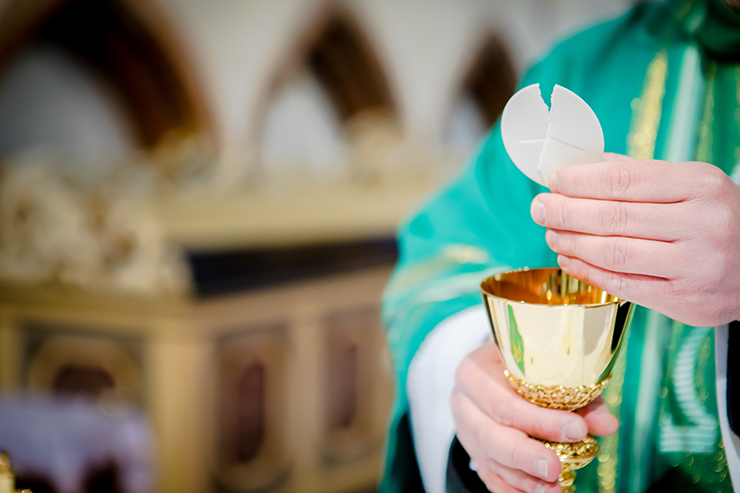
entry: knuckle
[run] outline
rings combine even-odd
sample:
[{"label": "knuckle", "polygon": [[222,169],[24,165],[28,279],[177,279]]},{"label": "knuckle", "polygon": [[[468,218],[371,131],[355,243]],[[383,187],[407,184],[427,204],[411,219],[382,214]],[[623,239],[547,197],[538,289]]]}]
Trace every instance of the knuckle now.
[{"label": "knuckle", "polygon": [[622,293],[627,290],[628,282],[626,276],[621,275],[617,273],[611,272],[607,274],[605,284],[608,292],[615,293]]},{"label": "knuckle", "polygon": [[548,437],[547,428],[542,421],[533,421],[529,427],[529,431],[532,433],[527,433],[533,437],[543,439],[547,439]]},{"label": "knuckle", "polygon": [[547,438],[546,433],[549,427],[550,421],[546,419],[542,419],[542,416],[537,412],[541,409],[535,405],[522,399],[517,396],[517,408],[511,412],[515,419],[515,427],[531,436],[539,438]]},{"label": "knuckle", "polygon": [[506,394],[502,392],[492,394],[489,398],[489,411],[496,422],[504,426],[510,427],[513,423],[511,408],[507,403]]},{"label": "knuckle", "polygon": [[623,198],[628,196],[634,177],[634,171],[628,167],[623,165],[611,166],[606,176],[606,189],[610,195],[611,198]]},{"label": "knuckle", "polygon": [[700,189],[706,193],[713,195],[719,192],[722,192],[727,184],[728,177],[725,173],[715,166],[703,163],[705,167],[704,171],[701,175],[699,182]]},{"label": "knuckle", "polygon": [[698,275],[694,281],[695,285],[698,285],[700,291],[715,293],[721,290],[722,281],[723,281],[728,272],[734,272],[735,269],[734,262],[729,262],[727,258],[718,255],[716,258],[706,262],[701,275]]},{"label": "knuckle", "polygon": [[718,223],[717,227],[714,231],[719,235],[719,240],[724,244],[732,240],[732,233],[737,224],[737,219],[731,207],[725,203],[722,203],[718,208],[717,212],[714,215]]},{"label": "knuckle", "polygon": [[561,203],[557,203],[556,210],[557,224],[562,227],[566,229],[571,225],[570,216],[568,209],[565,205]]},{"label": "knuckle", "polygon": [[604,249],[605,263],[608,268],[620,271],[624,271],[626,269],[628,261],[628,252],[625,243],[621,239],[615,238],[608,242],[608,248]]},{"label": "knuckle", "polygon": [[[738,221],[730,205],[721,203],[713,206],[710,213],[706,214],[702,218],[702,237],[714,244],[714,252],[728,252],[735,251],[738,231]],[[705,260],[710,260],[706,256]]]},{"label": "knuckle", "polygon": [[587,264],[581,261],[577,260],[574,261],[572,260],[569,265],[569,273],[573,276],[578,278],[588,283],[594,284],[593,283],[589,276],[590,274]]},{"label": "knuckle", "polygon": [[532,421],[532,436],[542,439],[556,439],[560,437],[561,433],[560,429],[558,427],[554,422],[537,419]]},{"label": "knuckle", "polygon": [[705,163],[699,163],[704,167],[701,173],[698,173],[692,185],[696,195],[700,198],[707,201],[723,201],[731,191],[731,186],[734,182],[721,170],[713,165]]},{"label": "knuckle", "polygon": [[509,466],[515,468],[523,470],[527,469],[526,468],[524,462],[525,455],[522,446],[522,440],[515,440],[510,446],[508,457],[509,462]]},{"label": "knuckle", "polygon": [[579,256],[580,245],[576,238],[572,233],[563,232],[558,234],[556,244],[553,250],[557,252],[562,253],[570,254],[575,256]]},{"label": "knuckle", "polygon": [[619,235],[626,230],[627,220],[627,211],[625,203],[620,202],[606,202],[602,207],[600,220],[602,229],[608,233]]}]

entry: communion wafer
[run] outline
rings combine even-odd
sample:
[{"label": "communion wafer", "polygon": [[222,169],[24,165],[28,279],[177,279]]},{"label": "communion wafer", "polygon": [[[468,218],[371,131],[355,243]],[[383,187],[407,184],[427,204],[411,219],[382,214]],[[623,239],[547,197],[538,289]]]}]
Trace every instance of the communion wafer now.
[{"label": "communion wafer", "polygon": [[539,84],[533,84],[522,89],[511,97],[504,109],[501,121],[502,139],[507,152],[514,163],[527,177],[544,186],[548,186],[551,175],[559,168],[567,165],[586,164],[600,161],[604,151],[604,138],[600,122],[593,111],[586,102],[573,92],[559,85],[555,85],[551,98],[551,105],[549,109],[541,95]]}]

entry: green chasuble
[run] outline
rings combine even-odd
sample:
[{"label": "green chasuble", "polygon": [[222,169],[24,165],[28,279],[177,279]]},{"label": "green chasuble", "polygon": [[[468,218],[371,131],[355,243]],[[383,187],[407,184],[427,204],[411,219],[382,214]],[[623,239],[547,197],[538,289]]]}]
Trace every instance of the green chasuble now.
[{"label": "green chasuble", "polygon": [[[607,152],[625,153],[637,159],[698,160],[711,163],[739,178],[740,148],[740,19],[719,0],[679,0],[639,5],[619,19],[594,27],[560,44],[525,74],[521,86],[539,83],[546,102],[555,83],[573,90],[593,108],[603,127]],[[528,179],[509,160],[497,126],[464,172],[400,228],[400,260],[385,293],[383,313],[397,374],[395,402],[389,426],[382,492],[421,492],[422,488],[411,439],[405,378],[411,361],[424,338],[438,323],[458,311],[481,303],[477,285],[486,275],[514,268],[556,266],[556,255],[545,245],[545,229],[533,223],[528,209],[535,194],[548,191]],[[655,312],[639,307],[634,317],[626,351],[622,353],[604,397],[622,424],[616,436],[603,439],[599,460],[578,472],[577,489],[580,493],[602,491],[732,491],[724,455],[716,407],[713,328],[688,327]]]}]

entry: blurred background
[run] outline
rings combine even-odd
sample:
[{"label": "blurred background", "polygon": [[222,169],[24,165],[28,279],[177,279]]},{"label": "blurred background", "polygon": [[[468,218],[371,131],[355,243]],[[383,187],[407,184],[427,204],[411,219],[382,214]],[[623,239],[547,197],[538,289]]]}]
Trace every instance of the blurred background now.
[{"label": "blurred background", "polygon": [[0,448],[10,452],[20,486],[39,492],[371,492],[377,486],[385,424],[393,393],[393,373],[380,318],[380,295],[397,255],[394,228],[422,199],[459,171],[501,111],[525,65],[555,40],[582,25],[626,10],[629,0],[32,0],[0,0]]}]

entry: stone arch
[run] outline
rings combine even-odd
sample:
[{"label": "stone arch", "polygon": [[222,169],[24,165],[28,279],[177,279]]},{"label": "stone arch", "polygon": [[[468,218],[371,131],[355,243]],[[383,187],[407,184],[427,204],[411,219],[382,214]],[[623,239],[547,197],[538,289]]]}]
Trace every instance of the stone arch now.
[{"label": "stone arch", "polygon": [[489,34],[483,38],[467,65],[467,70],[463,72],[457,89],[453,94],[444,122],[443,139],[452,150],[466,154],[472,151],[477,141],[485,134],[486,130],[495,124],[508,100],[514,92],[516,85],[516,73],[505,45],[497,35]]},{"label": "stone arch", "polygon": [[489,34],[481,44],[476,53],[462,82],[462,91],[470,95],[477,105],[488,126],[492,126],[498,119],[506,103],[514,92],[516,85],[516,72],[505,45],[497,35]]},{"label": "stone arch", "polygon": [[367,33],[362,27],[360,21],[348,8],[337,3],[329,3],[308,26],[303,35],[298,41],[297,49],[301,58],[316,76],[326,91],[341,121],[347,121],[361,112],[371,110],[395,113],[395,105],[384,70]]},{"label": "stone arch", "polygon": [[[373,111],[381,112],[389,116],[395,116],[397,111],[396,104],[384,69],[369,36],[354,13],[347,7],[337,2],[329,2],[314,16],[294,42],[293,46],[270,81],[265,101],[256,117],[263,120],[273,96],[298,69],[307,68],[316,78],[325,92],[339,120],[344,124],[362,112]],[[256,129],[260,131],[259,121]]]},{"label": "stone arch", "polygon": [[295,40],[290,42],[290,48],[268,80],[255,115],[252,136],[259,173],[280,175],[281,184],[292,175],[284,170],[302,169],[317,176],[325,176],[336,173],[346,165],[346,148],[362,128],[395,125],[398,111],[386,74],[371,38],[361,25],[361,19],[342,2],[328,1],[310,19]]},{"label": "stone arch", "polygon": [[141,144],[146,147],[153,147],[171,132],[194,133],[212,140],[214,136],[212,122],[193,69],[173,32],[159,13],[153,10],[150,3],[133,0],[39,0],[31,2],[10,2],[0,15],[0,75],[24,47],[38,41],[59,47],[92,68],[120,95]]}]

